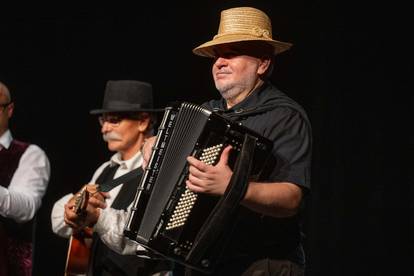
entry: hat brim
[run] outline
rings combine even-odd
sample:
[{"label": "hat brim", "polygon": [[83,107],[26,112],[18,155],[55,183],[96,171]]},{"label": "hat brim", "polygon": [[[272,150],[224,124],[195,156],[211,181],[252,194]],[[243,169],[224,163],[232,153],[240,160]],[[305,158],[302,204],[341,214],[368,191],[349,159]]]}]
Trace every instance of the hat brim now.
[{"label": "hat brim", "polygon": [[150,108],[134,109],[126,109],[121,108],[117,109],[116,108],[114,109],[95,109],[90,111],[90,114],[97,115],[95,114],[112,113],[131,112],[163,112],[166,110],[162,108],[148,109]]},{"label": "hat brim", "polygon": [[264,42],[272,46],[274,50],[274,55],[281,53],[289,49],[293,44],[285,42],[269,39],[263,38],[259,38],[249,35],[235,34],[233,35],[227,35],[220,37],[216,38],[201,45],[193,49],[193,53],[200,56],[208,57],[212,58],[216,57],[215,48],[228,44],[239,42],[253,42],[255,41],[260,42]]}]

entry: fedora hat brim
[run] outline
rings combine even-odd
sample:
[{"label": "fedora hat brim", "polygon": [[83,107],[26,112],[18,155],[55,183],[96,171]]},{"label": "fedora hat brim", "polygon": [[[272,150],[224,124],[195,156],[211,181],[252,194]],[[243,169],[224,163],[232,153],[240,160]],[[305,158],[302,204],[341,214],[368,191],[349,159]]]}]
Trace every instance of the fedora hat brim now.
[{"label": "fedora hat brim", "polygon": [[95,109],[90,111],[90,114],[97,115],[95,114],[112,113],[133,112],[150,112],[148,113],[157,112],[164,112],[165,109],[159,108],[129,108],[121,107],[119,108],[113,108],[99,109]]},{"label": "fedora hat brim", "polygon": [[130,106],[131,107],[123,106],[117,106],[119,107],[114,106],[113,107],[109,107],[98,109],[94,109],[89,112],[91,114],[99,114],[108,113],[135,112],[162,112],[165,110],[162,108],[145,108]]},{"label": "fedora hat brim", "polygon": [[274,50],[274,55],[281,53],[289,49],[293,45],[290,43],[284,42],[271,39],[263,38],[259,38],[255,36],[239,34],[227,34],[216,38],[201,45],[193,49],[193,53],[200,56],[208,57],[212,58],[216,57],[215,49],[222,46],[226,44],[248,42],[258,42],[262,43],[264,42],[272,46]]}]

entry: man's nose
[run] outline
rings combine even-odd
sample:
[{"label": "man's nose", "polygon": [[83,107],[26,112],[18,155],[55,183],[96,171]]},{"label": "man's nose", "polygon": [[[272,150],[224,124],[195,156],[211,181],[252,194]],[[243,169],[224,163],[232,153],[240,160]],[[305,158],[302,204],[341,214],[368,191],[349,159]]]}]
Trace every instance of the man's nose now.
[{"label": "man's nose", "polygon": [[101,131],[102,133],[106,133],[110,131],[111,129],[112,131],[112,125],[109,123],[105,121],[104,121],[101,127]]},{"label": "man's nose", "polygon": [[227,65],[227,59],[223,57],[218,57],[215,62],[214,65],[219,68],[220,68]]}]

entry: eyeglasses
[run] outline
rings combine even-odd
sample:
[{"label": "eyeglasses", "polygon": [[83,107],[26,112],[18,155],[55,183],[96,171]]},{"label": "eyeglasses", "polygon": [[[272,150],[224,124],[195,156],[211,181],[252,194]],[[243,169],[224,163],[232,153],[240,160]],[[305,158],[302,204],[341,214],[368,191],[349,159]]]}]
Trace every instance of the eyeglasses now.
[{"label": "eyeglasses", "polygon": [[3,110],[12,103],[10,102],[6,103],[0,104],[0,106]]},{"label": "eyeglasses", "polygon": [[121,121],[125,119],[136,120],[140,120],[146,117],[141,114],[122,113],[116,114],[118,113],[110,113],[108,114],[102,114],[104,115],[98,117],[99,122],[102,127],[106,121],[107,123],[111,124],[113,127],[117,127],[120,125]]},{"label": "eyeglasses", "polygon": [[99,122],[101,126],[103,126],[105,122],[106,122],[116,127],[119,126],[120,123],[125,117],[117,115],[104,114],[104,115],[98,117]]}]

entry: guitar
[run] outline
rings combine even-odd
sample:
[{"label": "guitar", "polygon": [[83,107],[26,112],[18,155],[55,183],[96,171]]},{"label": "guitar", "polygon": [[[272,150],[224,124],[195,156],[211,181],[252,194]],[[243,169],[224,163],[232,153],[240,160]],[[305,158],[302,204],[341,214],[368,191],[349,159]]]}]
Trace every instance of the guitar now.
[{"label": "guitar", "polygon": [[[77,233],[73,233],[70,239],[65,270],[65,275],[68,276],[83,274],[87,274],[90,262],[91,253],[92,237],[93,232],[90,227],[86,227],[81,231]],[[122,183],[137,179],[142,175],[142,168],[137,168],[121,176],[99,185],[93,184],[86,185],[75,197],[75,202],[74,211],[81,217],[86,214],[86,209],[90,195],[92,195],[98,192],[108,192],[115,187]]]},{"label": "guitar", "polygon": [[[90,253],[92,242],[92,237],[93,231],[91,227],[86,227],[80,231],[73,233],[70,238],[69,243],[67,256],[65,270],[65,276],[69,276],[83,274],[87,274],[89,266],[90,260]],[[86,185],[79,193],[75,195],[75,202],[74,211],[77,215],[81,217],[86,215],[86,209],[90,195],[98,191],[97,185]],[[96,190],[93,192],[90,190]]]}]

